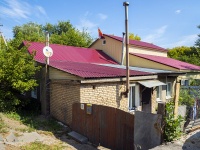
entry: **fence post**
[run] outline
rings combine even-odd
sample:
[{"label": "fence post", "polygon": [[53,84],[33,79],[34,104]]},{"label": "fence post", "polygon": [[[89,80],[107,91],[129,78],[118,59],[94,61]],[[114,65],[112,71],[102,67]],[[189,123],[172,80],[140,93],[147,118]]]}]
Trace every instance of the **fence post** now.
[{"label": "fence post", "polygon": [[179,99],[180,87],[180,83],[177,82],[175,86],[175,97],[174,106],[175,104],[174,113],[174,117],[177,118],[178,114],[178,103]]},{"label": "fence post", "polygon": [[163,133],[164,129],[164,118],[166,114],[165,113],[165,105],[167,105],[163,102],[164,103],[158,103],[158,109],[157,114],[161,114],[162,115],[161,126],[161,132],[162,130],[161,135],[161,143],[165,142],[164,141]]}]

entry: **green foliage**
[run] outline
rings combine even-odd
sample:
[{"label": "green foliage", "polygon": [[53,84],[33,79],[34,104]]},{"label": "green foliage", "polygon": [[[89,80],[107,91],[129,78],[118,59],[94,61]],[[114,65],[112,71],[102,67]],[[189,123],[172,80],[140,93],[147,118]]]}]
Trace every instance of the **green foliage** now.
[{"label": "green foliage", "polygon": [[30,22],[21,26],[16,26],[13,28],[14,38],[15,39],[11,40],[11,45],[16,48],[18,48],[21,43],[25,40],[28,41],[45,42],[45,34],[44,34],[47,30],[50,34],[50,43],[67,45],[72,46],[84,47],[88,47],[92,42],[93,39],[91,37],[84,29],[81,31],[80,31],[73,27],[73,25],[68,21],[59,21],[58,24],[53,25],[49,23],[48,23],[45,25],[41,25],[34,23]]},{"label": "green foliage", "polygon": [[6,125],[3,121],[1,115],[0,117],[0,133],[6,133],[7,132],[6,127]]},{"label": "green foliage", "polygon": [[164,118],[164,139],[166,142],[173,141],[175,139],[179,138],[181,136],[182,132],[181,127],[181,123],[183,122],[183,118],[179,115],[176,119],[174,116],[174,103],[175,102],[171,101],[167,103],[166,104],[166,116]]},{"label": "green foliage", "polygon": [[49,145],[44,144],[41,142],[34,142],[27,145],[23,146],[21,146],[20,149],[25,150],[63,150],[65,147],[60,143],[61,144]]},{"label": "green foliage", "polygon": [[142,38],[137,35],[138,34],[134,35],[133,33],[129,33],[129,39],[132,40],[136,40],[140,41],[141,39]]},{"label": "green foliage", "polygon": [[0,111],[10,111],[15,110],[16,107],[20,105],[26,104],[29,101],[23,101],[18,98],[19,94],[28,91],[32,90],[35,86],[37,86],[36,80],[34,78],[35,72],[40,68],[36,67],[35,68],[35,63],[33,59],[33,56],[24,51],[24,49],[20,50],[13,49],[10,45],[7,49],[1,49],[0,52],[0,104]]},{"label": "green foliage", "polygon": [[185,105],[189,107],[194,105],[195,100],[195,96],[190,94],[190,90],[188,89],[182,89],[180,90],[179,101],[179,105]]},{"label": "green foliage", "polygon": [[168,55],[171,59],[172,58],[182,61],[197,65],[200,65],[199,58],[200,54],[199,56],[200,52],[199,49],[196,47],[190,47],[182,46],[180,47],[176,47],[171,49],[167,49],[170,51],[168,51]]},{"label": "green foliage", "polygon": [[55,120],[51,118],[47,119],[39,119],[37,118],[38,114],[34,112],[26,111],[21,111],[23,110],[16,112],[5,113],[5,115],[9,118],[19,121],[23,124],[29,127],[29,131],[33,131],[35,130],[42,129],[46,131],[49,131],[55,133],[56,131],[60,131],[62,127],[62,126],[58,124]]}]

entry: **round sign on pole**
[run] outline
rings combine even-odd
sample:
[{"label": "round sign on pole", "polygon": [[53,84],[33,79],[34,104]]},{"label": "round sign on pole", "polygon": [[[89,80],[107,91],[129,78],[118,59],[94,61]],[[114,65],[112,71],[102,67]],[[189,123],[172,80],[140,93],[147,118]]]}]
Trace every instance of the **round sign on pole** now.
[{"label": "round sign on pole", "polygon": [[51,57],[53,55],[53,51],[51,47],[47,46],[46,45],[43,49],[43,54],[47,57]]}]

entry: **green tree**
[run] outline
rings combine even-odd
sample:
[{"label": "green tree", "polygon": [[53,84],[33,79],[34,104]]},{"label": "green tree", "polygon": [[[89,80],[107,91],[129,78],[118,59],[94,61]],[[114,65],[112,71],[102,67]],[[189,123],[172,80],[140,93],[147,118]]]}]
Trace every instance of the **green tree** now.
[{"label": "green tree", "polygon": [[186,62],[197,65],[200,65],[199,59],[199,55],[197,47],[190,47],[182,46],[180,47],[175,47],[171,49],[168,49],[168,56],[175,59]]},{"label": "green tree", "polygon": [[26,104],[27,101],[22,101],[18,96],[22,93],[29,91],[34,88],[37,84],[36,79],[35,81],[34,76],[39,67],[35,67],[35,63],[32,55],[29,55],[25,49],[19,50],[14,49],[10,46],[6,49],[1,49],[0,52],[0,104],[0,111],[9,111],[14,110],[19,106],[23,106],[21,105]]},{"label": "green tree", "polygon": [[86,30],[83,29],[82,31],[77,30],[69,21],[59,21],[58,24],[53,25],[49,23],[48,23],[45,25],[41,25],[34,23],[30,22],[21,26],[16,26],[13,28],[13,32],[14,36],[13,40],[11,40],[11,45],[15,47],[16,49],[24,40],[28,41],[45,42],[45,34],[44,34],[47,30],[50,34],[50,43],[67,45],[74,46],[83,47],[87,47],[91,44],[93,40]]},{"label": "green tree", "polygon": [[137,40],[140,41],[141,39],[142,38],[137,35],[138,34],[134,35],[133,33],[129,33],[129,39],[133,40]]}]

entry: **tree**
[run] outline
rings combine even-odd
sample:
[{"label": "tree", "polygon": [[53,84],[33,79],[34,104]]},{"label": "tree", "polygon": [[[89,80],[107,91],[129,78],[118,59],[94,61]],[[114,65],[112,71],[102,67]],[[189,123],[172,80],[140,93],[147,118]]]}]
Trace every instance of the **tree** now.
[{"label": "tree", "polygon": [[129,33],[129,39],[133,40],[137,40],[140,41],[141,39],[142,38],[137,35],[138,34],[134,35],[133,33]]},{"label": "tree", "polygon": [[[199,49],[200,47],[200,34],[198,34],[198,38],[199,37],[195,43],[195,44]],[[200,25],[196,26],[200,29]]]},{"label": "tree", "polygon": [[34,58],[33,60],[33,55],[29,55],[25,49],[19,50],[14,49],[10,46],[6,49],[1,49],[0,52],[0,111],[11,111],[15,110],[17,106],[20,106],[26,103],[28,101],[23,101],[18,97],[19,95],[20,94],[30,90],[37,86],[37,82],[34,78],[35,74],[39,67],[35,67]]},{"label": "tree", "polygon": [[53,25],[49,23],[48,23],[45,25],[41,25],[34,23],[30,22],[21,26],[16,26],[13,28],[14,38],[15,39],[11,40],[11,44],[16,48],[21,44],[23,40],[29,41],[44,42],[45,42],[45,34],[44,34],[47,30],[50,34],[50,43],[67,45],[74,46],[83,47],[87,47],[91,44],[93,39],[91,37],[86,31],[87,30],[80,31],[73,27],[73,26],[69,21],[65,22],[63,21],[59,21],[58,24]]},{"label": "tree", "polygon": [[168,49],[168,56],[175,59],[186,62],[197,65],[200,65],[199,58],[198,48],[196,47],[192,47],[180,46],[182,47],[177,47],[170,49]]}]

